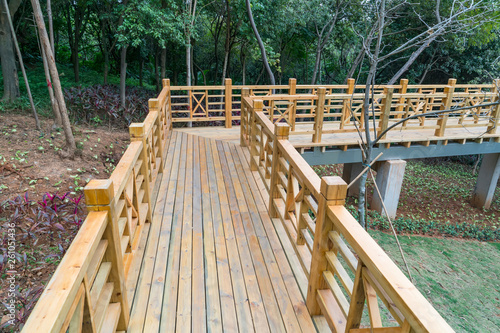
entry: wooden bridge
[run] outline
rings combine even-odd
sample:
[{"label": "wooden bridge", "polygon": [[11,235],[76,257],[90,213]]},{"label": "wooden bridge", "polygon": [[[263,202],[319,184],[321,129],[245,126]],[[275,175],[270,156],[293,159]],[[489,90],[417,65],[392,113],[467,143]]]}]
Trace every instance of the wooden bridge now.
[{"label": "wooden bridge", "polygon": [[[349,332],[452,332],[451,328],[431,305],[344,207],[347,185],[340,177],[318,177],[299,152],[306,146],[294,145],[293,137],[310,137],[309,148],[321,142],[347,150],[358,142],[325,140],[330,135],[355,132],[353,119],[362,117],[355,85],[325,87],[297,86],[292,79],[289,86],[259,87],[222,86],[206,87],[172,87],[164,79],[164,87],[157,99],[149,100],[150,111],[144,122],[130,125],[131,143],[109,179],[91,181],[84,190],[89,214],[46,288],[22,332],[205,332],[240,331],[305,332],[322,331]],[[496,127],[500,110],[495,85],[458,86],[407,86],[404,81],[398,86],[378,87],[374,99],[378,104],[374,117],[379,133],[402,117],[458,105],[477,107],[401,124],[403,130],[410,133],[431,129],[434,135],[423,140],[393,141],[398,144],[453,140],[497,141]],[[178,130],[174,123],[187,122],[193,126],[205,121],[218,122],[228,128],[240,124],[236,143],[234,133],[218,137],[204,128],[190,128],[188,133]],[[462,135],[445,136],[447,128],[463,128]],[[470,136],[471,128],[482,130],[482,136]],[[389,134],[380,145],[393,144]],[[456,96],[452,89],[463,89]]]}]

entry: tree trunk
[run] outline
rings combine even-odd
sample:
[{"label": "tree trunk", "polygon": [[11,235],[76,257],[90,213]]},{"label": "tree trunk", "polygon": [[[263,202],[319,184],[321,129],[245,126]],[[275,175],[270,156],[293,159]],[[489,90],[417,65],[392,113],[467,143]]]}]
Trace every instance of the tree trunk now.
[{"label": "tree trunk", "polygon": [[161,91],[159,90],[161,85],[160,84],[160,80],[159,65],[158,52],[155,52],[154,56],[155,58],[155,64],[154,62],[155,70],[154,68],[156,86],[156,90],[157,92]]},{"label": "tree trunk", "polygon": [[44,47],[41,47],[41,51],[44,68],[47,84],[48,91],[54,116],[55,124],[58,128],[62,126],[62,121],[57,100],[55,99],[52,82],[50,75],[47,59],[47,57],[43,48]]},{"label": "tree trunk", "polygon": [[123,46],[121,50],[120,65],[120,103],[122,108],[126,108],[126,72],[127,68],[126,57],[127,47],[129,46]]},{"label": "tree trunk", "polygon": [[51,0],[47,0],[47,11],[48,19],[49,31],[49,35],[52,52],[55,60],[55,53],[54,38],[53,21],[51,4]]},{"label": "tree trunk", "polygon": [[166,48],[162,48],[161,53],[161,79],[165,79],[166,77],[166,58],[167,52]]},{"label": "tree trunk", "polygon": [[189,35],[186,39],[186,84],[187,86],[191,86],[191,47],[190,38]]},{"label": "tree trunk", "polygon": [[74,158],[74,155],[76,150],[76,146],[67,112],[63,94],[55,61],[52,52],[41,9],[40,4],[38,0],[31,0],[33,10],[40,35],[40,40],[46,54],[50,72],[53,82],[55,96],[58,102],[59,108],[61,113],[63,128],[65,134],[66,144],[66,151],[64,157]]},{"label": "tree trunk", "polygon": [[20,65],[24,79],[26,88],[30,103],[34,116],[36,124],[36,129],[41,130],[40,124],[36,110],[33,100],[29,83],[26,72],[25,70],[21,52],[18,45],[17,38],[15,34],[15,30],[12,21],[8,5],[6,0],[2,0],[3,3],[9,27],[11,31],[12,40],[14,44],[18,57]]},{"label": "tree trunk", "polygon": [[[0,16],[0,56],[2,71],[4,90],[2,99],[6,101],[12,101],[20,96],[19,85],[16,63],[11,30],[8,22],[7,11],[3,2],[2,1]],[[14,15],[18,8],[21,2],[20,0],[14,0],[16,1],[11,1],[8,8],[11,14]]]},{"label": "tree trunk", "polygon": [[317,80],[317,77],[320,66],[321,59],[322,47],[321,37],[319,37],[319,38],[316,50],[315,64],[313,72],[312,80],[311,81],[311,85],[315,85]]},{"label": "tree trunk", "polygon": [[263,43],[261,38],[254,21],[250,3],[250,0],[246,0],[246,5],[247,11],[251,25],[260,48],[261,52],[262,60],[264,64],[266,70],[269,76],[270,82],[271,85],[275,85],[275,78],[273,73],[270,67],[268,62],[264,44]]},{"label": "tree trunk", "polygon": [[139,73],[139,84],[142,88],[143,86],[143,77],[144,63],[144,59],[141,58],[140,62]]}]

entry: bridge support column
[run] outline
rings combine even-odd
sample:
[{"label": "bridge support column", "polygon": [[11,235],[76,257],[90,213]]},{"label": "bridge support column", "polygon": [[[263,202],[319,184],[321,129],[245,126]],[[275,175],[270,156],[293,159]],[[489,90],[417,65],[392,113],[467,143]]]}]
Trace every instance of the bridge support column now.
[{"label": "bridge support column", "polygon": [[[362,163],[345,163],[343,169],[342,179],[348,184],[349,184],[362,172],[363,168]],[[359,194],[359,180],[358,180],[350,187],[349,187],[347,195],[350,196],[358,196]]]},{"label": "bridge support column", "polygon": [[382,201],[374,188],[374,192],[371,204],[371,208],[385,215],[382,203],[383,201],[387,209],[390,218],[395,218],[405,170],[406,165],[406,161],[402,160],[388,160],[390,161],[380,162],[378,167],[376,179],[376,183],[380,191],[382,197]]},{"label": "bridge support column", "polygon": [[485,154],[479,172],[476,184],[472,198],[472,203],[474,206],[487,209],[490,208],[495,190],[500,174],[500,153],[495,153],[491,154]]}]

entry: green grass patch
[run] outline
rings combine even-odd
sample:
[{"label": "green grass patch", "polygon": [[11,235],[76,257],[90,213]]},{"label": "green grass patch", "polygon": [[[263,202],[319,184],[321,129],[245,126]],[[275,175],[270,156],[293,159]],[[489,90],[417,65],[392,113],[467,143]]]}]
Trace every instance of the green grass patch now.
[{"label": "green grass patch", "polygon": [[[449,324],[458,332],[500,332],[500,243],[487,243],[475,241],[448,239],[440,239],[418,236],[400,236],[399,239],[406,255],[407,260],[417,288],[426,297]],[[369,230],[372,236],[405,273],[405,268],[393,236],[379,231]]]}]

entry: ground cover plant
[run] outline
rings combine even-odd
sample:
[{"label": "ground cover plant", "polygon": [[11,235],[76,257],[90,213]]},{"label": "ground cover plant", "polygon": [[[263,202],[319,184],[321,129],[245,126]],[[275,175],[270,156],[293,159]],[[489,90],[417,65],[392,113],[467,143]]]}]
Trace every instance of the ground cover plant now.
[{"label": "ground cover plant", "polygon": [[[474,158],[442,158],[415,160],[408,160],[406,168],[398,208],[397,215],[393,222],[397,233],[471,238],[486,241],[500,241],[500,188],[496,189],[494,199],[489,209],[476,208],[471,205],[470,201],[477,176],[474,172]],[[372,228],[383,230],[389,230],[390,226],[387,219],[377,212],[369,210],[367,216],[368,225]],[[315,171],[321,176],[333,175],[342,176],[342,165],[314,166]],[[353,215],[357,216],[357,197],[347,197],[347,207]],[[369,179],[367,189],[368,203],[374,195],[373,181]]]}]

